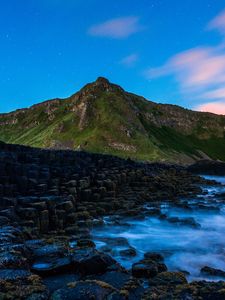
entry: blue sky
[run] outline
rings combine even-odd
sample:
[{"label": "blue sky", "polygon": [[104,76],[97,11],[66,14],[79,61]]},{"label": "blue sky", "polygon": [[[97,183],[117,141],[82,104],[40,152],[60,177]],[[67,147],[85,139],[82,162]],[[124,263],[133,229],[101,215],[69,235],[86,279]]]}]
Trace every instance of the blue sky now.
[{"label": "blue sky", "polygon": [[127,90],[142,95],[148,99],[158,102],[176,104],[191,108],[225,113],[225,49],[224,45],[225,31],[225,0],[187,0],[183,1],[177,0],[84,0],[7,0],[0,3],[0,112],[6,112],[31,105],[47,99],[58,97],[67,97],[75,92],[88,82],[94,81],[98,76],[105,76],[111,81],[119,84]]}]

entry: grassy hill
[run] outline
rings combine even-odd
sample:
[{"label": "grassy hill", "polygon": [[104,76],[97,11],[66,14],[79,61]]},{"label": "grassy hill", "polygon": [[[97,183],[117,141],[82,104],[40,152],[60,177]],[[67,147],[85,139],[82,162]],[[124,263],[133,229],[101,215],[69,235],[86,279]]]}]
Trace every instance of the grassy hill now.
[{"label": "grassy hill", "polygon": [[88,151],[112,154],[142,160],[161,160],[181,162],[187,162],[207,157],[215,159],[225,160],[225,116],[220,116],[215,114],[196,112],[172,105],[158,104],[147,100],[142,97],[126,92],[120,86],[110,83],[107,79],[99,77],[95,82],[88,84],[75,94],[66,99],[54,99],[33,106],[27,109],[22,109],[6,114],[0,114],[0,140],[9,143],[14,143],[47,148],[68,149],[83,149]]}]

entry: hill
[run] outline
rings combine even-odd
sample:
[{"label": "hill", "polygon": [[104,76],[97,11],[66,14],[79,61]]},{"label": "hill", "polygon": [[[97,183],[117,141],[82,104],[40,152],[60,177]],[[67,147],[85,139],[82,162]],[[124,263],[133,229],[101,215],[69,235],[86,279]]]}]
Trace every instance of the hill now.
[{"label": "hill", "polygon": [[162,160],[186,163],[203,158],[225,160],[225,116],[192,111],[174,105],[160,104],[149,101],[142,97],[125,91],[119,86],[111,83],[105,78],[100,77],[94,82],[86,85],[79,91],[67,99],[55,99],[43,102],[26,109],[22,109],[6,114],[0,114],[0,140],[7,142],[46,148],[85,150],[100,153],[105,153],[142,160]]}]

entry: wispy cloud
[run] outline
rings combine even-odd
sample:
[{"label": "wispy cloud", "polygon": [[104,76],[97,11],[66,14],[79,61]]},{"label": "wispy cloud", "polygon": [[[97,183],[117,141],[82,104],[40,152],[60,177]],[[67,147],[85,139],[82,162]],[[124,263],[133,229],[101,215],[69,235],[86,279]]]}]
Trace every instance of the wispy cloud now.
[{"label": "wispy cloud", "polygon": [[132,54],[131,54],[123,58],[123,59],[119,62],[123,65],[127,67],[133,67],[135,65],[139,58],[138,54],[134,53]]},{"label": "wispy cloud", "polygon": [[222,12],[217,16],[208,24],[207,28],[210,29],[214,29],[219,30],[223,32],[225,32],[225,10]]},{"label": "wispy cloud", "polygon": [[211,112],[217,114],[221,114],[225,115],[225,100],[224,102],[220,101],[215,101],[217,102],[210,102],[202,104],[199,105],[195,107],[196,110],[204,112]]},{"label": "wispy cloud", "polygon": [[222,88],[215,89],[211,91],[207,92],[203,95],[205,97],[203,98],[211,99],[224,100],[225,102],[225,89],[224,87],[220,87]]},{"label": "wispy cloud", "polygon": [[104,37],[106,37],[118,39],[122,39],[127,37],[142,30],[144,27],[140,25],[139,21],[139,17],[135,16],[129,16],[127,17],[122,17],[108,20],[105,22],[91,26],[88,30],[88,33],[93,36]]},{"label": "wispy cloud", "polygon": [[160,67],[147,70],[147,76],[150,78],[155,78],[167,75],[174,75],[177,80],[180,84],[182,88],[191,89],[198,89],[209,88],[212,86],[225,82],[225,54],[222,53],[221,49],[205,47],[198,47],[200,48],[191,49],[181,53],[177,54],[168,60],[166,64]]},{"label": "wispy cloud", "polygon": [[[151,79],[170,75],[174,76],[180,87],[182,93],[187,94],[191,97],[199,99],[198,101],[211,100],[211,101],[201,105],[195,106],[200,110],[208,110],[212,112],[221,111],[224,113],[225,99],[225,91],[224,87],[225,81],[225,47],[222,41],[220,45],[211,47],[201,46],[179,53],[168,59],[168,61],[163,65],[156,68],[150,68],[145,73],[147,78]],[[208,28],[220,30],[225,32],[225,11],[209,23]],[[221,102],[216,102],[216,100],[220,100]]]}]

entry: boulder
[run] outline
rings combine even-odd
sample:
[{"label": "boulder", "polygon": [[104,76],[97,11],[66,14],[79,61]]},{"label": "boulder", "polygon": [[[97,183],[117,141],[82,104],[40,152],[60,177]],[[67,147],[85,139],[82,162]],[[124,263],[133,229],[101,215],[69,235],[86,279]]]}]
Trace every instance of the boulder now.
[{"label": "boulder", "polygon": [[95,244],[92,240],[84,239],[82,240],[78,240],[77,242],[77,246],[80,247],[91,247],[95,248]]},{"label": "boulder", "polygon": [[122,250],[119,251],[121,252],[119,252],[121,256],[126,257],[133,257],[137,255],[137,253],[135,249],[136,248],[131,247],[130,248]]},{"label": "boulder", "polygon": [[150,279],[149,284],[152,285],[173,285],[186,284],[187,282],[187,281],[184,274],[181,272],[164,272],[157,274],[154,278]]},{"label": "boulder", "polygon": [[155,299],[162,300],[198,300],[196,299],[203,300],[225,300],[225,282],[222,281],[218,282],[196,281],[197,282],[192,282],[188,284],[187,283],[183,284],[171,285],[172,284],[159,285],[155,286],[155,285],[150,286],[150,288],[146,290],[142,300],[157,300]]},{"label": "boulder", "polygon": [[218,269],[213,268],[208,266],[203,266],[205,267],[201,268],[201,272],[202,274],[212,276],[221,277],[225,278],[225,271]]},{"label": "boulder", "polygon": [[134,277],[141,278],[150,278],[155,276],[160,272],[168,271],[166,265],[160,262],[152,260],[153,259],[144,259],[132,265],[132,274]]},{"label": "boulder", "polygon": [[164,261],[164,257],[160,254],[155,252],[147,252],[144,254],[144,258],[147,259],[159,262],[163,262]]},{"label": "boulder", "polygon": [[91,280],[86,280],[88,281],[83,281],[73,282],[69,284],[67,288],[61,289],[58,290],[54,292],[50,298],[50,300],[94,300],[92,299],[98,300],[113,299],[109,296],[113,296],[111,295],[117,291],[113,288],[113,287],[106,283],[101,281]]},{"label": "boulder", "polygon": [[31,267],[31,271],[43,277],[45,277],[54,274],[62,274],[72,270],[73,268],[73,264],[71,259],[69,258],[71,257],[61,257],[63,258],[57,257],[48,257],[38,260],[36,260]]},{"label": "boulder", "polygon": [[0,270],[0,298],[2,299],[13,300],[18,299],[18,300],[22,299],[31,300],[49,300],[49,294],[48,289],[44,286],[42,281],[40,277],[29,272],[25,270],[11,269],[5,270]]},{"label": "boulder", "polygon": [[105,282],[117,289],[120,289],[131,280],[132,277],[131,276],[128,272],[118,270],[120,271],[107,271],[107,272],[103,274],[93,275],[86,277],[89,279],[101,281]]},{"label": "boulder", "polygon": [[88,249],[76,249],[72,259],[75,266],[75,270],[81,274],[83,275],[100,274],[105,272],[108,270],[114,265],[119,269],[119,264],[110,256],[106,254],[90,248]]}]

